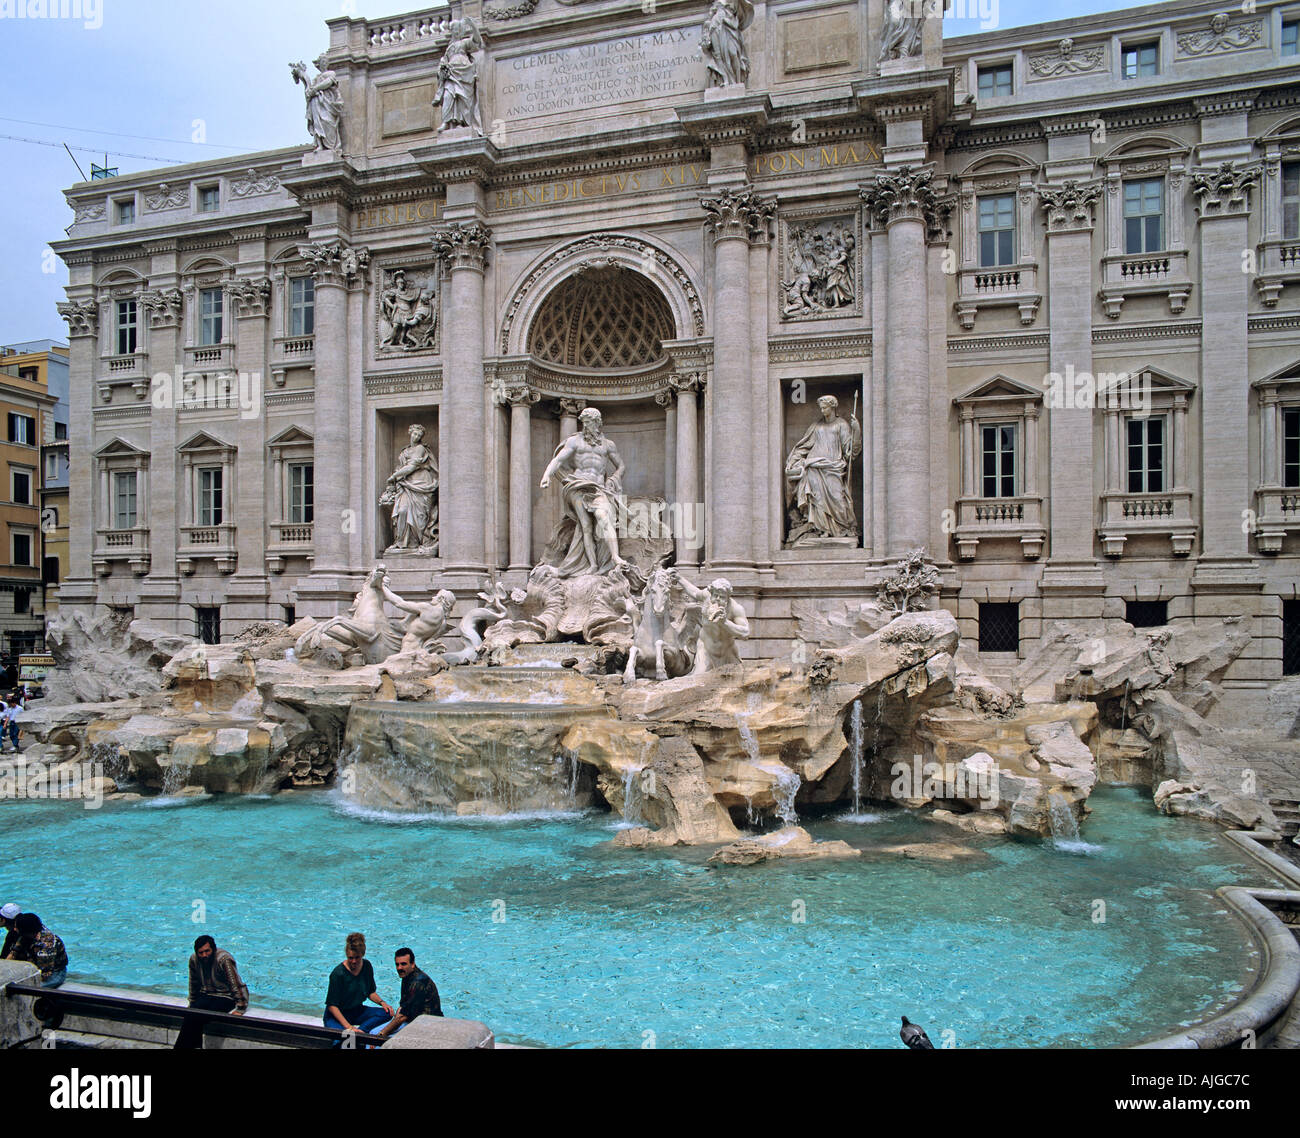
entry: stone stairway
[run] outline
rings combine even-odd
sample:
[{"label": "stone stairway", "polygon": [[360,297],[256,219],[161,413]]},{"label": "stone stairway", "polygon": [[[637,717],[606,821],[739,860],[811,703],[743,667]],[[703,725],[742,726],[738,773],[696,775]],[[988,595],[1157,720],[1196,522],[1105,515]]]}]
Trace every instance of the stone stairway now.
[{"label": "stone stairway", "polygon": [[1278,820],[1281,833],[1288,838],[1295,838],[1300,831],[1300,799],[1279,797],[1269,798],[1269,803]]}]

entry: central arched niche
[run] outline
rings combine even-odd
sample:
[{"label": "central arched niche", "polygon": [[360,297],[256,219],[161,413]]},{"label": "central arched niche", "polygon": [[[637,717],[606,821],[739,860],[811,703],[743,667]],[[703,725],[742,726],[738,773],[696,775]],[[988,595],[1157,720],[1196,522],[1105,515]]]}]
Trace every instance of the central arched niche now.
[{"label": "central arched niche", "polygon": [[[672,307],[657,285],[634,269],[609,263],[598,266],[585,265],[556,283],[542,300],[528,328],[525,344],[531,359],[554,378],[562,377],[566,397],[580,398],[601,410],[605,434],[614,441],[627,468],[623,491],[631,498],[673,498],[667,485],[665,409],[654,401],[655,390],[665,381],[659,374],[668,364],[664,343],[678,338]],[[561,439],[558,415],[553,411],[532,416],[532,482],[535,487]],[[537,562],[559,519],[559,497],[554,491],[533,493],[533,562]]]},{"label": "central arched niche", "polygon": [[527,339],[528,351],[536,359],[558,367],[607,372],[641,368],[660,362],[664,357],[663,342],[676,337],[671,309],[660,291],[640,273],[618,266],[584,269],[562,281],[547,296],[532,323]]}]

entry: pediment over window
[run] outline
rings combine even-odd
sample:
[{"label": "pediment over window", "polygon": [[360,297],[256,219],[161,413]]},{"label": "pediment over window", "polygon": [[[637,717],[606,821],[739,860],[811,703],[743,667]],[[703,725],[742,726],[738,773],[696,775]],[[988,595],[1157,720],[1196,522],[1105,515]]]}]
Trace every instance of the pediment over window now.
[{"label": "pediment over window", "polygon": [[123,458],[141,458],[148,460],[149,452],[135,446],[120,437],[116,437],[93,453],[96,459]]},{"label": "pediment over window", "polygon": [[206,432],[200,431],[178,447],[178,453],[212,452],[216,451],[228,454],[235,453],[236,447],[214,437]]},{"label": "pediment over window", "polygon": [[1042,391],[1002,374],[998,374],[991,378],[983,381],[954,399],[954,404],[960,406],[995,400],[1043,401]]},{"label": "pediment over window", "polygon": [[1144,366],[1130,370],[1128,374],[1150,383],[1153,393],[1161,392],[1176,393],[1193,393],[1197,388],[1196,384],[1157,367],[1151,366]]},{"label": "pediment over window", "polygon": [[314,436],[302,428],[295,425],[287,428],[276,435],[266,443],[269,448],[303,445],[314,445]]},{"label": "pediment over window", "polygon": [[1262,378],[1253,381],[1252,386],[1256,388],[1275,388],[1300,384],[1300,361],[1295,361]]}]

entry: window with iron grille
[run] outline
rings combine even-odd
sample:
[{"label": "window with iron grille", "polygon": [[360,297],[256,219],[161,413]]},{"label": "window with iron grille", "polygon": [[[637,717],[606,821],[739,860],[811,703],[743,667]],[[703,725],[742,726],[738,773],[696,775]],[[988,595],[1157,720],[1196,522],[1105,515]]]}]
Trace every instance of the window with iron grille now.
[{"label": "window with iron grille", "polygon": [[1168,622],[1168,601],[1127,601],[1126,606],[1126,612],[1125,621],[1135,628],[1149,628],[1165,626]]},{"label": "window with iron grille", "polygon": [[208,644],[219,644],[221,640],[221,620],[219,607],[196,607],[196,634],[201,643]]},{"label": "window with iron grille", "polygon": [[1283,602],[1283,674],[1288,675],[1300,674],[1300,600],[1288,600]]},{"label": "window with iron grille", "polygon": [[984,652],[1017,652],[1019,648],[1019,603],[980,603],[979,608],[979,651]]}]

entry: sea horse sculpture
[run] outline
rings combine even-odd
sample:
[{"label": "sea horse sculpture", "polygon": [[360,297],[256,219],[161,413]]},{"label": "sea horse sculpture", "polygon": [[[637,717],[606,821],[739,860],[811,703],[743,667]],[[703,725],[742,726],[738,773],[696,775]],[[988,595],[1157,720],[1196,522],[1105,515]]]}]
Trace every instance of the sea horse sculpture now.
[{"label": "sea horse sculpture", "polygon": [[294,649],[299,659],[314,657],[322,658],[342,668],[346,655],[360,653],[368,665],[380,663],[400,650],[402,636],[391,624],[385,610],[385,567],[381,562],[371,570],[362,589],[356,595],[349,615],[334,617],[311,629],[300,638]]}]

